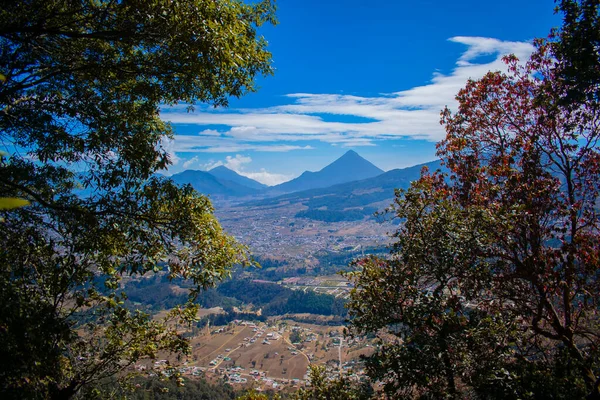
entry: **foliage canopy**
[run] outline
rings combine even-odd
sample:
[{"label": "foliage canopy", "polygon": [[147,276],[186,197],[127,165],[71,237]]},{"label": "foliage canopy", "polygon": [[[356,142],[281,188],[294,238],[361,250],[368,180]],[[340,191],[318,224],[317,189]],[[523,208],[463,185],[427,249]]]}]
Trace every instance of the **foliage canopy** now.
[{"label": "foliage canopy", "polygon": [[600,306],[597,295],[600,289],[600,225],[597,205],[600,192],[600,153],[597,145],[600,138],[598,96],[598,1],[562,1],[560,5],[566,16],[563,28],[554,32],[549,41],[539,40],[532,58],[522,66],[513,56],[505,57],[508,72],[490,72],[479,80],[472,80],[457,94],[458,112],[442,111],[442,120],[447,136],[438,146],[438,154],[449,172],[425,171],[408,191],[397,191],[392,211],[402,220],[391,257],[363,259],[357,263],[358,271],[348,274],[355,286],[349,303],[352,333],[377,332],[381,345],[367,363],[368,374],[392,397],[459,398],[600,398]]},{"label": "foliage canopy", "polygon": [[[0,229],[0,391],[3,398],[66,398],[90,395],[96,382],[125,370],[143,357],[156,357],[159,352],[186,352],[187,344],[170,325],[124,307],[119,290],[121,278],[164,270],[171,277],[182,277],[194,283],[189,299],[228,274],[230,265],[247,261],[247,251],[225,234],[213,215],[210,201],[188,187],[180,188],[154,174],[171,163],[165,140],[172,136],[171,127],[159,118],[159,107],[202,102],[225,107],[230,96],[240,96],[255,89],[255,77],[272,73],[271,56],[256,29],[266,22],[274,23],[274,4],[267,0],[252,5],[236,0],[133,1],[33,0],[3,3],[0,13],[0,141],[10,157],[2,159],[0,167],[1,197],[28,199],[30,206],[3,212]],[[170,318],[192,319],[195,315],[193,307],[176,309]]]}]

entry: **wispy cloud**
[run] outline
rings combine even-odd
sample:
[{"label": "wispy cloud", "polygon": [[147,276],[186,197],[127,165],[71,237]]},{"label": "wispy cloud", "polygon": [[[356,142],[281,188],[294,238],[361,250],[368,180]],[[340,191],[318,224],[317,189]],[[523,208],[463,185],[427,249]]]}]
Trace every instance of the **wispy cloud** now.
[{"label": "wispy cloud", "polygon": [[186,161],[182,164],[184,170],[185,169],[191,169],[200,162],[198,156],[194,156]]},{"label": "wispy cloud", "polygon": [[245,151],[280,152],[286,152],[294,150],[309,150],[313,148],[309,145],[293,145],[266,143],[257,143],[253,140],[249,141],[240,141],[233,138],[215,138],[199,137],[191,135],[174,135],[173,146],[176,152],[184,153],[233,153]]},{"label": "wispy cloud", "polygon": [[[439,123],[440,110],[447,105],[452,109],[456,107],[455,96],[469,78],[476,79],[491,70],[506,70],[501,59],[503,55],[512,53],[522,60],[526,60],[534,49],[531,43],[502,41],[488,38],[459,36],[448,40],[467,46],[460,56],[450,74],[435,73],[428,84],[397,92],[368,97],[334,94],[295,93],[286,95],[291,103],[260,109],[240,109],[209,111],[205,109],[189,114],[179,108],[162,110],[162,118],[174,123],[193,124],[212,128],[202,130],[199,135],[176,135],[173,148],[177,152],[230,153],[245,151],[272,151],[281,152],[312,148],[296,143],[304,141],[313,140],[344,146],[371,146],[384,139],[403,138],[417,138],[432,141],[439,141],[445,135]],[[362,122],[346,122],[350,117],[366,119]],[[480,61],[484,55],[486,61]]]},{"label": "wispy cloud", "polygon": [[267,172],[264,168],[257,172],[237,172],[242,175],[255,180],[259,182],[269,186],[273,186],[290,180],[295,176],[276,173]]},{"label": "wispy cloud", "polygon": [[236,156],[227,156],[224,161],[219,160],[210,162],[204,165],[202,169],[210,170],[219,166],[224,166],[238,173],[243,170],[245,165],[252,163],[252,157],[246,156],[239,154],[234,155]]}]

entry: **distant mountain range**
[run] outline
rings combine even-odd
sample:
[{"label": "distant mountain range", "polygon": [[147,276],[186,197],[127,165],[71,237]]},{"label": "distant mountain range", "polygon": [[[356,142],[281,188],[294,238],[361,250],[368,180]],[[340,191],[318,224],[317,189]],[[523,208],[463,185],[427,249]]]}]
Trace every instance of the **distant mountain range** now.
[{"label": "distant mountain range", "polygon": [[376,176],[385,172],[351,150],[341,157],[319,171],[315,172],[306,171],[299,177],[276,186],[270,187],[249,178],[243,176],[223,166],[217,167],[209,171],[187,170],[171,176],[172,180],[179,184],[191,184],[198,192],[220,198],[224,197],[231,198],[262,195],[267,197],[305,190],[309,190]]},{"label": "distant mountain range", "polygon": [[382,207],[379,203],[384,202],[385,206],[389,205],[394,196],[394,189],[407,189],[411,182],[419,178],[423,167],[427,167],[432,172],[443,168],[440,160],[430,162],[403,169],[394,169],[374,177],[357,181],[348,182],[323,188],[302,191],[247,203],[248,205],[268,207],[283,204],[301,204],[309,208],[300,212],[295,216],[327,221],[357,220],[371,215],[376,211],[381,211]]},{"label": "distant mountain range", "polygon": [[363,158],[354,151],[348,151],[341,157],[317,172],[305,172],[297,178],[276,186],[270,187],[243,176],[223,166],[208,171],[188,170],[172,175],[171,179],[179,184],[191,184],[197,191],[215,198],[246,199],[248,205],[269,207],[283,203],[300,204],[307,206],[308,210],[303,211],[297,216],[317,219],[330,220],[359,219],[371,214],[376,209],[374,204],[394,197],[394,188],[407,188],[413,180],[418,179],[423,166],[427,166],[431,171],[441,167],[439,160],[417,166],[385,172]]}]

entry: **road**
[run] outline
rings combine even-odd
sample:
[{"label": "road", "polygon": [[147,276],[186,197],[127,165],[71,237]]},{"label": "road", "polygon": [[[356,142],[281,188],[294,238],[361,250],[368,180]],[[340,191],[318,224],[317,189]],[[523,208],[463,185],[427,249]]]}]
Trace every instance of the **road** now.
[{"label": "road", "polygon": [[339,340],[338,354],[339,358],[339,371],[340,377],[342,374],[342,356],[341,352],[342,348],[343,338],[340,337]]}]

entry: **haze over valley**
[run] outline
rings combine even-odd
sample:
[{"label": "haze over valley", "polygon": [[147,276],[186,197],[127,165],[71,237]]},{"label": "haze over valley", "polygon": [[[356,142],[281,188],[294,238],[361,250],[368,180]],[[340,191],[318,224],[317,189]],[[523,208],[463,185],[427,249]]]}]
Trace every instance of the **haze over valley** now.
[{"label": "haze over valley", "polygon": [[382,212],[390,205],[394,197],[394,189],[406,189],[412,181],[419,178],[423,166],[432,171],[441,167],[439,161],[385,172],[354,151],[350,150],[317,172],[306,171],[298,177],[282,184],[269,187],[239,174],[223,166],[207,171],[186,170],[170,177],[179,184],[191,184],[198,192],[209,195],[215,206],[215,212],[226,231],[248,246],[255,255],[280,261],[285,265],[296,268],[307,267],[309,271],[320,265],[317,255],[341,253],[364,254],[365,250],[385,247],[390,241],[390,233],[394,231],[396,222],[385,215],[375,216],[375,212]]},{"label": "haze over valley", "polygon": [[[357,380],[364,376],[363,362],[359,356],[371,354],[373,341],[362,337],[344,341],[342,334],[347,315],[344,305],[353,286],[337,272],[348,269],[353,260],[369,254],[387,254],[392,232],[397,229],[398,221],[385,214],[377,215],[393,202],[395,188],[405,188],[420,175],[422,168],[436,169],[440,167],[439,161],[385,172],[351,149],[316,172],[306,171],[296,178],[278,185],[267,186],[222,166],[207,171],[187,170],[167,177],[181,185],[190,185],[199,192],[209,196],[215,207],[215,214],[225,231],[247,246],[260,267],[237,268],[231,278],[201,295],[198,300],[201,307],[198,324],[185,333],[191,337],[193,352],[183,374],[201,376],[213,381],[224,373],[232,385],[244,387],[252,381],[263,389],[296,388],[308,381],[308,364],[324,365],[328,376],[334,377],[342,371],[352,369]],[[152,280],[130,281],[124,287],[130,301],[142,304],[158,316],[164,315],[170,306],[185,295],[187,286],[182,282],[156,278]]]}]

